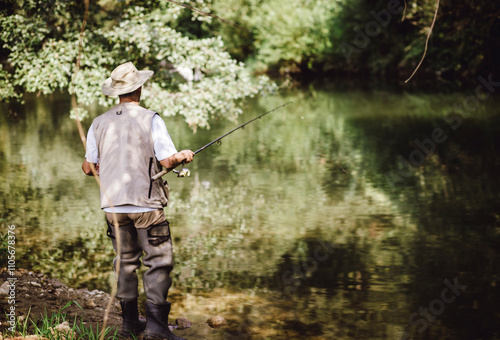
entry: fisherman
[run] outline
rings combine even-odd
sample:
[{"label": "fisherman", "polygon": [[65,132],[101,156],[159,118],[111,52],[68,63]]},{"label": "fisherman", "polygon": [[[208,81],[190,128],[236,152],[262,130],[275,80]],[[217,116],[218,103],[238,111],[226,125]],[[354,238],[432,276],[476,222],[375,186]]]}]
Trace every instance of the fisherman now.
[{"label": "fisherman", "polygon": [[[139,105],[143,85],[155,72],[147,70],[139,71],[130,61],[115,68],[102,87],[102,92],[108,96],[119,96],[119,104],[95,119],[88,131],[86,155],[81,169],[89,176],[93,175],[92,166],[98,171],[101,185],[100,189],[101,207],[105,212],[108,225],[108,235],[111,239],[114,249],[118,253],[117,240],[120,240],[120,254],[115,258],[114,267],[116,273],[116,260],[120,258],[116,296],[120,300],[123,321],[122,334],[137,334],[144,331],[144,340],[163,339],[174,340],[183,339],[173,334],[168,327],[168,317],[171,305],[167,300],[168,291],[171,285],[170,273],[173,267],[172,241],[168,222],[165,218],[163,209],[168,203],[168,184],[161,179],[154,180],[150,179],[162,170],[162,166],[168,169],[172,169],[183,163],[191,163],[195,153],[187,149],[177,152],[163,120],[158,114]],[[148,269],[142,277],[146,296],[146,319],[139,317],[137,301],[138,295],[138,279],[136,271],[141,265],[140,257],[145,254],[142,261]],[[117,231],[114,226],[116,221],[118,225]]]}]

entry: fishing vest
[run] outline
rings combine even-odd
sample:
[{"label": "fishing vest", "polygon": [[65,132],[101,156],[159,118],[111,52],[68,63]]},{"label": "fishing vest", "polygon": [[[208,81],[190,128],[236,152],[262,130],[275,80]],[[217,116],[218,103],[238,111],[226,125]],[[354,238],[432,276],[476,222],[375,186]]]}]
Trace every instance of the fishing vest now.
[{"label": "fishing vest", "polygon": [[93,130],[96,140],[99,156],[99,175],[101,184],[100,189],[101,208],[108,208],[112,206],[129,205],[159,209],[167,205],[168,199],[168,184],[161,179],[151,181],[151,177],[162,170],[162,166],[155,156],[151,128],[153,116],[157,113],[132,103],[122,103],[93,120]]}]

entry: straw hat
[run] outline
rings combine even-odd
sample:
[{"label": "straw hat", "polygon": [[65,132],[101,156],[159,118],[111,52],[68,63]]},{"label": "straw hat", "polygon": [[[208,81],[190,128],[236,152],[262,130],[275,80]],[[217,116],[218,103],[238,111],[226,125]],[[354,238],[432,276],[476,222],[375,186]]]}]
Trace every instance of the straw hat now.
[{"label": "straw hat", "polygon": [[144,84],[155,72],[147,70],[138,71],[132,62],[128,62],[115,68],[112,72],[110,78],[106,79],[102,87],[103,94],[110,96],[116,96],[129,93],[134,91]]}]

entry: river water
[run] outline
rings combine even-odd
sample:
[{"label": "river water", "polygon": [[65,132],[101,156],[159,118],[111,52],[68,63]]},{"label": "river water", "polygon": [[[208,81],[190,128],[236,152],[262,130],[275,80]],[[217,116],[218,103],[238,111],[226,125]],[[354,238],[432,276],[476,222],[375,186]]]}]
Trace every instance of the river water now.
[{"label": "river water", "polygon": [[[253,100],[245,108],[240,123],[289,101],[294,102],[224,139],[221,146],[214,145],[196,156],[189,179],[167,175],[173,200],[165,210],[172,229],[176,265],[169,299],[173,302],[172,317],[188,317],[196,326],[176,333],[192,339],[440,339],[500,339],[500,258],[500,180],[500,124],[499,100],[495,97],[476,99],[472,84],[470,93],[423,94],[310,88]],[[83,175],[80,168],[84,152],[74,121],[69,119],[70,100],[65,94],[46,97],[26,97],[26,104],[0,106],[0,215],[3,233],[11,223],[16,225],[18,265],[50,274],[75,287],[110,291],[114,280],[110,264],[114,256],[99,205],[99,189],[94,179]],[[178,150],[188,148],[195,150],[236,125],[227,121],[213,121],[211,130],[199,130],[195,135],[180,118],[164,118]],[[225,316],[228,326],[214,330],[204,326],[206,318],[217,315]],[[92,118],[105,110],[97,106],[89,108]]]}]

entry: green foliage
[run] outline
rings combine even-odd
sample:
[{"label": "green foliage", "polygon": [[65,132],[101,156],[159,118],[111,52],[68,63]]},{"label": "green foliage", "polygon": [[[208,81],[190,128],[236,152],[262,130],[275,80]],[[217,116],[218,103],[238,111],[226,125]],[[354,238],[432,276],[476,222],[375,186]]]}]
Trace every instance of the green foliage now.
[{"label": "green foliage", "polygon": [[257,29],[256,39],[259,45],[259,53],[256,60],[264,65],[287,67],[291,68],[306,65],[311,70],[314,64],[321,60],[327,50],[331,48],[328,24],[333,18],[338,8],[337,2],[329,0],[316,1],[284,0],[273,0],[261,4],[255,19],[259,18],[259,22],[254,20],[254,25]]},{"label": "green foliage", "polygon": [[[235,60],[247,63],[254,73],[287,75],[307,71],[321,73],[327,71],[406,77],[411,73],[422,56],[428,30],[433,18],[436,2],[432,0],[399,1],[401,9],[406,5],[405,13],[391,14],[389,23],[368,37],[368,43],[361,47],[355,43],[357,32],[365,33],[367,23],[377,24],[373,14],[387,9],[393,1],[343,0],[300,1],[296,0],[231,0],[223,1],[201,0],[180,0],[181,3],[218,16],[235,23],[238,27],[166,1],[138,0],[113,1],[105,0],[91,0],[90,15],[87,25],[81,71],[76,77],[73,73],[79,34],[84,11],[82,3],[58,0],[43,1],[39,0],[19,1],[11,0],[0,13],[0,47],[3,57],[0,73],[0,99],[19,98],[22,91],[48,93],[62,89],[77,94],[79,104],[87,105],[95,101],[110,106],[114,101],[101,95],[101,83],[120,62],[131,60],[140,68],[152,69],[157,73],[146,90],[145,103],[166,116],[181,114],[192,129],[209,127],[209,120],[220,116],[233,119],[240,113],[239,106],[243,98],[274,89],[268,78],[253,79],[248,67]],[[438,16],[425,62],[419,73],[433,78],[449,75],[472,76],[482,71],[494,72],[498,69],[500,21],[497,16],[499,4],[483,0],[475,3],[441,1]],[[202,71],[202,81],[184,81],[176,71],[178,67]],[[349,43],[355,51],[347,59],[342,47]]]},{"label": "green foliage", "polygon": [[[241,99],[274,90],[274,84],[266,77],[254,79],[242,63],[235,61],[225,50],[221,38],[192,39],[173,29],[182,7],[165,2],[151,8],[136,6],[128,6],[122,10],[119,5],[107,4],[110,15],[101,18],[106,12],[97,10],[99,4],[92,4],[90,22],[97,20],[101,24],[85,32],[80,72],[74,74],[74,67],[78,51],[79,27],[74,22],[82,19],[74,13],[81,13],[83,9],[74,9],[66,2],[58,7],[56,27],[54,31],[52,17],[31,15],[34,7],[39,12],[44,5],[34,1],[23,4],[14,15],[0,14],[0,41],[8,52],[7,64],[14,70],[9,73],[0,68],[0,84],[5,84],[0,92],[0,99],[18,98],[21,91],[49,94],[57,90],[68,90],[70,94],[75,94],[79,104],[89,105],[96,101],[104,105],[111,105],[115,99],[105,97],[101,92],[102,83],[116,66],[130,60],[140,69],[152,69],[157,73],[145,88],[144,103],[152,109],[168,116],[179,114],[184,116],[186,121],[192,129],[209,127],[209,119],[221,116],[234,120],[240,112]],[[178,67],[201,71],[202,77],[198,80],[186,80],[176,76]],[[192,20],[208,20],[192,11]],[[204,5],[201,0],[196,5]]]},{"label": "green foliage", "polygon": [[249,33],[224,24],[220,24],[220,31],[225,41],[227,40],[231,52],[241,59],[251,53],[255,68],[261,72],[275,69],[283,73],[296,72],[301,68],[313,69],[315,64],[322,62],[326,53],[332,47],[329,35],[330,22],[334,19],[340,6],[338,1],[323,0],[319,1],[279,0],[264,1],[256,0],[232,0],[214,3],[217,12],[251,32]]},{"label": "green foliage", "polygon": [[12,78],[11,74],[4,70],[2,65],[0,63],[0,97],[3,98],[19,98],[22,96],[18,93],[16,93],[15,89],[12,83]]},{"label": "green foliage", "polygon": [[[282,73],[310,71],[318,72],[327,71],[355,73],[365,75],[408,77],[422,57],[426,39],[436,6],[436,0],[395,1],[383,0],[295,1],[273,0],[269,1],[253,0],[229,0],[216,2],[212,6],[217,14],[234,22],[248,31],[242,30],[220,22],[212,22],[210,29],[216,30],[227,44],[229,52],[239,60],[245,60],[257,70],[266,72],[278,70]],[[418,73],[432,78],[443,76],[472,76],[483,70],[494,73],[498,68],[498,59],[500,23],[498,19],[499,4],[491,1],[461,2],[441,1],[437,19],[424,65]],[[387,11],[389,7],[393,10],[388,23],[375,32],[377,21],[372,14]],[[341,47],[349,43],[355,52],[347,59]],[[366,29],[369,22],[371,31],[368,35]],[[399,5],[400,11],[394,10]]]},{"label": "green foliage", "polygon": [[[429,68],[441,73],[451,73],[475,76],[478,72],[485,71],[490,73],[498,70],[498,55],[500,40],[498,33],[500,29],[500,20],[498,20],[499,6],[498,2],[485,1],[473,2],[455,2],[441,1],[436,24],[431,38],[432,48],[430,52]],[[407,16],[409,21],[419,29],[419,50],[423,50],[424,41],[423,37],[427,35],[435,8],[435,1],[420,1],[417,6],[411,6]]]},{"label": "green foliage", "polygon": [[[371,1],[363,0],[346,1],[336,20],[332,22],[332,39],[334,47],[330,56],[326,58],[335,70],[370,73],[378,76],[385,75],[407,78],[421,59],[424,52],[425,42],[436,10],[436,0],[400,1],[401,12],[390,15],[390,22],[377,33],[370,36],[366,33],[367,24],[371,22],[377,24],[373,14],[387,11],[390,1],[384,0]],[[441,1],[435,26],[432,33],[426,57],[415,81],[426,76],[431,79],[440,78],[455,81],[462,77],[475,77],[479,72],[486,71],[490,73],[498,70],[498,64],[494,61],[498,56],[500,22],[496,13],[500,10],[498,3],[489,1],[461,2]],[[349,44],[355,48],[349,61],[343,54],[340,48],[341,44]],[[364,33],[366,45],[360,37]]]}]

